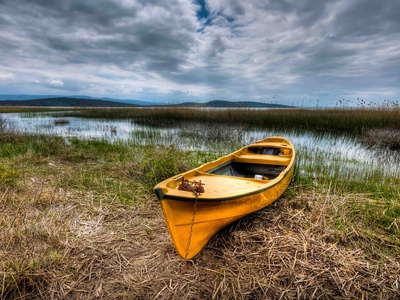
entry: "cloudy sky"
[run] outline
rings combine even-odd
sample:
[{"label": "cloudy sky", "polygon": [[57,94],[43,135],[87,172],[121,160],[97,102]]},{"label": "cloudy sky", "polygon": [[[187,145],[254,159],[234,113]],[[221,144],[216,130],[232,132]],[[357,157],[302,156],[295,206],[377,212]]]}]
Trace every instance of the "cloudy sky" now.
[{"label": "cloudy sky", "polygon": [[214,99],[239,100],[253,100],[297,105],[304,104],[334,105],[339,100],[400,101],[400,0],[343,0],[337,1],[293,0],[63,0],[0,0],[0,94],[28,94],[79,95],[172,102],[193,101],[203,102]]}]

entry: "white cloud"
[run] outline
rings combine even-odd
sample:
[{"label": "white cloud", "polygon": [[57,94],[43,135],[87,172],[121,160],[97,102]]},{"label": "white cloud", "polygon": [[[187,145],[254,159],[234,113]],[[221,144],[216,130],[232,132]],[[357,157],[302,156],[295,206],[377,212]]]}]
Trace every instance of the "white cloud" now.
[{"label": "white cloud", "polygon": [[55,87],[62,87],[64,86],[64,82],[60,80],[52,78],[49,78],[47,81],[48,84]]},{"label": "white cloud", "polygon": [[15,79],[15,75],[11,73],[1,73],[0,71],[0,80],[11,80]]}]

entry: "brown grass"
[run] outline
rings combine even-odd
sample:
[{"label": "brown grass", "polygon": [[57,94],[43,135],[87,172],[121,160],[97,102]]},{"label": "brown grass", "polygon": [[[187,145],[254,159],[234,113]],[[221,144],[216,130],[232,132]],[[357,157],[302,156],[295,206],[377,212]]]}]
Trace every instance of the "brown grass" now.
[{"label": "brown grass", "polygon": [[145,196],[136,207],[113,203],[113,195],[98,195],[73,189],[52,188],[49,179],[36,176],[26,180],[23,195],[18,190],[2,187],[0,195],[0,299],[95,299],[332,299],[395,299],[400,297],[400,241],[395,237],[387,241],[376,238],[373,233],[369,233],[361,226],[339,229],[335,224],[347,215],[342,210],[346,201],[360,201],[363,195],[335,195],[330,191],[318,194],[292,186],[297,192],[295,196],[285,196],[269,207],[245,218],[221,231],[194,260],[185,262],[176,254],[166,228],[158,203],[153,195]]},{"label": "brown grass", "polygon": [[361,139],[364,143],[370,147],[377,147],[384,148],[392,150],[400,150],[400,129],[372,129],[364,132]]}]

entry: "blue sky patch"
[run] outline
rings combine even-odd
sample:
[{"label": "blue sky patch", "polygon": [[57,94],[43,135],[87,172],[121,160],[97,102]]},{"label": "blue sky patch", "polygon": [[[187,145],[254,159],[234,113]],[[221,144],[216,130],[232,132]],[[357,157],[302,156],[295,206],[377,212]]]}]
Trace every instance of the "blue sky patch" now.
[{"label": "blue sky patch", "polygon": [[200,6],[200,8],[197,12],[197,15],[198,19],[208,19],[209,17],[209,12],[206,6],[207,6],[204,0],[198,0],[194,1]]}]

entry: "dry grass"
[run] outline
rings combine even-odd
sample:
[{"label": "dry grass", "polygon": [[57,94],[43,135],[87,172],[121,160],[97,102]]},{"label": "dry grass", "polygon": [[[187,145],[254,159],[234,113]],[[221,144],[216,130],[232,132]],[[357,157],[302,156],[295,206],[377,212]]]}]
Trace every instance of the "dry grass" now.
[{"label": "dry grass", "polygon": [[26,180],[23,192],[3,187],[0,194],[0,299],[95,299],[315,299],[400,299],[400,245],[398,237],[381,240],[361,226],[338,229],[337,223],[346,217],[346,211],[342,211],[345,202],[366,200],[360,195],[335,195],[328,191],[319,194],[293,187],[297,192],[295,196],[285,196],[273,205],[241,220],[218,233],[209,244],[194,260],[185,262],[176,254],[168,234],[158,203],[153,195],[145,196],[135,207],[112,202],[115,195],[98,195],[73,189],[54,188],[48,178],[39,176]]}]

